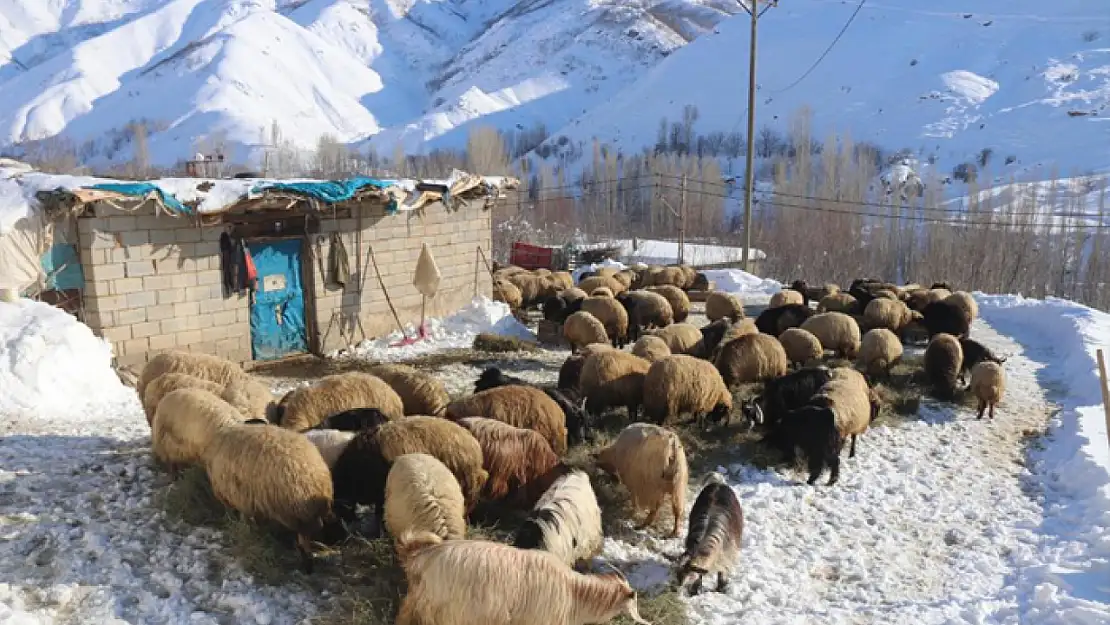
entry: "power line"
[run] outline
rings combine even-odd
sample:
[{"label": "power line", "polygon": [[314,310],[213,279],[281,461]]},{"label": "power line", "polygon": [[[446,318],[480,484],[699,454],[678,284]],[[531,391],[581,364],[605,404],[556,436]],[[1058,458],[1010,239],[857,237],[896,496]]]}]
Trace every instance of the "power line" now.
[{"label": "power line", "polygon": [[807,77],[815,69],[831,51],[845,33],[866,3],[866,0],[860,0],[860,3],[832,42],[810,67],[796,80],[785,88],[771,91],[771,94],[780,94],[794,87]]}]

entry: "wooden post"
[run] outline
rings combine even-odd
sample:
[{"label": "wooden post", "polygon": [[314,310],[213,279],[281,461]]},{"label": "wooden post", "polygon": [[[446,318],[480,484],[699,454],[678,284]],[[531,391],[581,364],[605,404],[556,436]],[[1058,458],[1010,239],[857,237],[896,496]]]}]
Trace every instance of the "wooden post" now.
[{"label": "wooden post", "polygon": [[1108,445],[1110,445],[1110,386],[1108,383],[1105,359],[1102,349],[1097,349],[1096,352],[1100,378],[1104,412],[1106,421]]},{"label": "wooden post", "polygon": [[685,261],[684,256],[685,249],[687,204],[686,198],[687,194],[687,175],[683,173],[681,185],[680,214],[679,242],[678,251],[678,263],[683,265]]}]

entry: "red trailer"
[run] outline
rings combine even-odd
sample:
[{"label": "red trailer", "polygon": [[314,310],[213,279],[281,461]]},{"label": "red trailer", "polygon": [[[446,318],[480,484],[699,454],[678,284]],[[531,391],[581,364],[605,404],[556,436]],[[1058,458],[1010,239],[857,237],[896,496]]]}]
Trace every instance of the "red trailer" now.
[{"label": "red trailer", "polygon": [[509,260],[510,264],[529,270],[541,268],[556,270],[557,253],[560,248],[547,246],[534,245],[518,241],[513,243]]}]

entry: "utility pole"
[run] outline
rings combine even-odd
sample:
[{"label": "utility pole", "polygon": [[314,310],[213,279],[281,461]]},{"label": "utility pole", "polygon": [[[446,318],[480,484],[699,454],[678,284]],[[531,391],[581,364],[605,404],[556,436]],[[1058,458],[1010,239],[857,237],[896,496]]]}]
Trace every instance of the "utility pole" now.
[{"label": "utility pole", "polygon": [[750,54],[747,129],[746,171],[744,193],[744,244],[742,254],[744,270],[750,272],[751,267],[750,262],[752,210],[752,204],[754,188],[755,106],[756,78],[757,29],[759,17],[772,6],[777,6],[777,0],[772,0],[762,11],[758,11],[757,0],[749,0],[750,6],[745,7],[751,16],[750,31]]},{"label": "utility pole", "polygon": [[679,248],[678,253],[678,264],[684,264],[684,252],[686,228],[687,204],[687,176],[685,173],[682,178],[681,187],[680,210]]}]

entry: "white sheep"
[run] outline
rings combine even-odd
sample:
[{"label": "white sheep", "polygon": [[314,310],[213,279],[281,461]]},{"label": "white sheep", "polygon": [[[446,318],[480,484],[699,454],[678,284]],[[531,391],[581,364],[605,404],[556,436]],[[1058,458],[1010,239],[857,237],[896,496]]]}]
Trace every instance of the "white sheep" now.
[{"label": "white sheep", "polygon": [[466,530],[464,497],[458,481],[447,467],[433,456],[422,453],[403,454],[394,460],[386,481],[386,495],[384,511],[384,524],[389,533],[396,539],[408,531],[423,531],[432,533],[446,540],[455,540],[465,538]]}]

